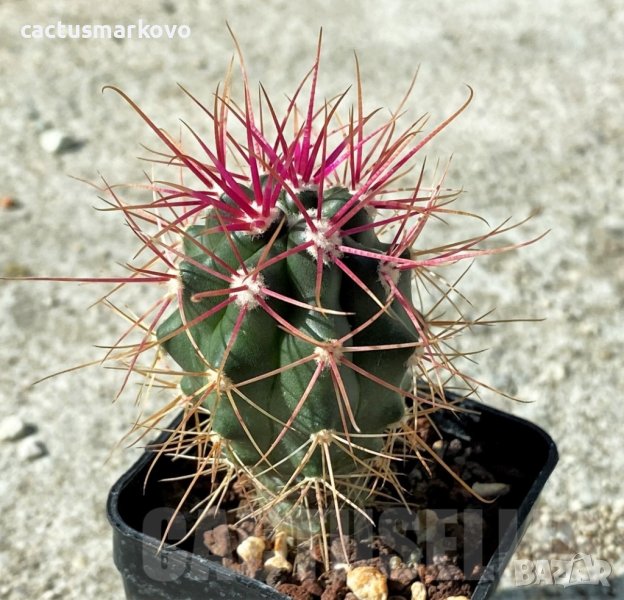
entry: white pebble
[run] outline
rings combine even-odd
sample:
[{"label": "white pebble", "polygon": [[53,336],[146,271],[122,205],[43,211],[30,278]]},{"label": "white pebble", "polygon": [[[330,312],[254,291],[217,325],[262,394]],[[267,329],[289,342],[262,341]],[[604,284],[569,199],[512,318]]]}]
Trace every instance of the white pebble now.
[{"label": "white pebble", "polygon": [[285,558],[281,555],[276,552],[273,556],[266,560],[264,564],[265,567],[288,572],[292,572],[293,567],[291,563]]},{"label": "white pebble", "polygon": [[266,543],[264,539],[256,536],[249,536],[239,544],[236,551],[240,558],[245,562],[257,562],[262,560],[263,553],[266,547]]},{"label": "white pebble", "polygon": [[267,560],[266,561],[264,566],[268,568],[272,568],[283,571],[292,572],[293,566],[287,559],[288,551],[287,534],[284,532],[278,532],[275,537],[274,544],[274,555]]},{"label": "white pebble", "polygon": [[63,132],[57,129],[48,129],[41,133],[39,140],[42,149],[51,154],[57,154],[70,147],[73,143],[72,138]]},{"label": "white pebble", "polygon": [[27,425],[21,418],[16,415],[10,415],[0,421],[0,441],[15,441],[25,436],[27,432]]},{"label": "white pebble", "polygon": [[354,568],[347,573],[347,585],[359,600],[387,600],[388,596],[387,579],[384,574],[374,567],[365,566]]},{"label": "white pebble", "polygon": [[509,485],[504,483],[485,483],[477,482],[472,485],[472,490],[477,494],[486,499],[492,499],[507,494],[509,491]]},{"label": "white pebble", "polygon": [[539,380],[542,382],[546,382],[559,383],[565,379],[567,374],[565,364],[558,362],[549,362],[543,367],[539,376]]},{"label": "white pebble", "polygon": [[427,594],[425,585],[422,582],[418,581],[412,584],[410,589],[411,591],[411,600],[427,600]]},{"label": "white pebble", "polygon": [[36,437],[28,437],[19,443],[17,450],[17,454],[20,459],[24,461],[33,461],[42,457],[48,453],[45,445],[41,440]]},{"label": "white pebble", "polygon": [[443,457],[445,449],[445,444],[443,440],[437,440],[432,444],[432,448],[437,455],[441,457]]}]

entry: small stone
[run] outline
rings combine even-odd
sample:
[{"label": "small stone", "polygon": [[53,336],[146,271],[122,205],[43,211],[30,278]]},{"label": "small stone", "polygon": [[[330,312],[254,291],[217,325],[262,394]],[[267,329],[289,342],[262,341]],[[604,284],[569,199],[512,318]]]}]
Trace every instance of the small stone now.
[{"label": "small stone", "polygon": [[291,572],[293,568],[292,564],[284,557],[280,554],[276,553],[274,555],[265,561],[264,565],[266,568],[278,570],[287,572]]},{"label": "small stone", "polygon": [[329,575],[327,583],[323,592],[321,595],[321,600],[334,600],[337,598],[345,598],[342,600],[347,600],[349,597],[357,599],[353,593],[345,589],[346,583],[346,577],[342,570],[335,570]]},{"label": "small stone", "polygon": [[286,583],[289,581],[290,575],[286,571],[275,569],[267,569],[264,578],[266,583],[272,587],[277,588],[279,584]]},{"label": "small stone", "polygon": [[437,455],[441,457],[443,457],[445,452],[445,442],[442,440],[437,440],[432,444],[432,448]]},{"label": "small stone", "polygon": [[231,556],[233,552],[233,548],[237,545],[237,540],[235,532],[232,532],[227,524],[221,524],[212,529],[205,531],[203,535],[203,542],[213,555],[222,557]]},{"label": "small stone", "polygon": [[292,572],[294,566],[287,560],[288,552],[287,534],[284,532],[279,532],[275,535],[274,544],[274,555],[265,562],[265,567],[289,572]]},{"label": "small stone", "polygon": [[17,454],[20,459],[24,461],[34,461],[48,454],[47,448],[43,442],[36,437],[28,437],[18,444]]},{"label": "small stone", "polygon": [[596,488],[595,484],[588,481],[584,483],[584,485],[580,486],[575,490],[574,497],[570,500],[569,505],[570,510],[577,511],[583,511],[594,507],[599,503],[600,495]]},{"label": "small stone", "polygon": [[368,566],[361,566],[350,570],[347,574],[347,586],[355,595],[360,600],[387,600],[388,596],[387,577],[376,568]]},{"label": "small stone", "polygon": [[26,436],[28,432],[28,426],[21,418],[16,415],[9,415],[0,421],[0,441],[16,441]]},{"label": "small stone", "polygon": [[343,563],[348,563],[356,561],[358,558],[358,544],[354,539],[350,537],[342,540],[338,537],[333,539],[330,545],[330,552],[334,562]]},{"label": "small stone", "polygon": [[277,591],[281,593],[286,595],[294,600],[312,600],[312,595],[302,586],[290,583],[282,583],[277,586]]},{"label": "small stone", "polygon": [[273,549],[276,553],[286,557],[288,553],[288,537],[286,532],[281,531],[276,533],[273,543]]},{"label": "small stone", "polygon": [[415,581],[418,576],[418,572],[416,567],[400,566],[402,567],[395,568],[390,571],[388,584],[389,590],[402,591]]},{"label": "small stone", "polygon": [[422,582],[418,581],[412,584],[410,588],[411,594],[411,600],[427,600],[427,594],[425,585]]},{"label": "small stone", "polygon": [[449,443],[449,444],[447,448],[447,454],[451,456],[455,456],[461,452],[462,448],[462,444],[460,440],[456,438],[453,438]]},{"label": "small stone", "polygon": [[311,594],[315,597],[321,597],[324,591],[323,586],[317,581],[310,580],[306,580],[301,583],[301,587]]},{"label": "small stone", "polygon": [[417,566],[422,561],[423,555],[422,550],[417,546],[410,554],[408,558],[408,566]]},{"label": "small stone", "polygon": [[472,490],[477,494],[486,499],[492,499],[507,494],[510,489],[509,485],[504,483],[485,483],[477,482],[472,485]]},{"label": "small stone", "polygon": [[5,210],[10,210],[18,207],[18,204],[16,200],[12,197],[8,196],[3,196],[5,197],[0,197],[0,209]]},{"label": "small stone", "polygon": [[251,563],[260,562],[262,559],[263,553],[266,547],[265,539],[254,536],[249,536],[238,545],[236,551],[240,558],[245,562]]},{"label": "small stone", "polygon": [[296,554],[294,561],[294,570],[295,576],[299,581],[312,580],[316,580],[317,576],[318,576],[316,567],[318,563],[308,554],[304,552],[300,552]]},{"label": "small stone", "polygon": [[29,267],[20,263],[11,261],[6,263],[4,268],[2,272],[2,276],[9,278],[15,278],[31,276],[32,272]]},{"label": "small stone", "polygon": [[543,367],[539,377],[540,381],[556,383],[560,383],[565,379],[567,374],[565,365],[560,362],[547,362],[545,366]]},{"label": "small stone", "polygon": [[59,154],[71,148],[76,145],[76,141],[64,132],[58,129],[48,129],[40,134],[39,141],[42,149],[51,154]]}]

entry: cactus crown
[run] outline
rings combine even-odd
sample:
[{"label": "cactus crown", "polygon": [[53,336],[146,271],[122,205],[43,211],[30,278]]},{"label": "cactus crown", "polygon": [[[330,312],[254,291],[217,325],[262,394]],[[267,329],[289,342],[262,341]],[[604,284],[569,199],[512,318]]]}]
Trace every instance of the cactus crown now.
[{"label": "cactus crown", "polygon": [[[346,94],[320,104],[316,97],[320,47],[313,66],[279,118],[263,88],[259,105],[254,106],[241,56],[244,102],[240,106],[231,97],[231,69],[209,108],[185,91],[207,116],[215,137],[210,143],[188,128],[199,150],[193,155],[159,128],[122,91],[115,89],[153,129],[166,148],[155,160],[181,171],[179,182],[149,181],[146,187],[154,194],[150,203],[126,204],[117,189],[106,185],[112,208],[121,212],[143,246],[138,256],[150,255],[117,280],[120,288],[131,283],[165,286],[160,300],[134,317],[118,309],[132,324],[106,358],[123,362],[130,376],[133,371],[145,378],[143,392],[162,386],[176,390],[172,401],[136,426],[153,430],[168,413],[183,408],[182,424],[163,451],[198,454],[198,473],[223,470],[226,482],[241,476],[254,487],[263,507],[285,519],[305,507],[317,511],[342,505],[361,506],[384,479],[399,486],[392,472],[392,461],[424,448],[416,430],[416,417],[445,405],[442,389],[450,380],[463,382],[470,393],[477,383],[459,372],[451,337],[473,323],[463,318],[454,304],[454,282],[446,283],[437,271],[446,265],[509,248],[483,248],[481,242],[510,228],[501,226],[477,237],[452,240],[429,250],[418,243],[428,223],[439,216],[466,215],[448,207],[458,194],[444,189],[442,180],[430,187],[424,185],[425,168],[397,183],[423,147],[465,109],[471,97],[453,114],[427,134],[421,134],[424,118],[402,130],[399,117],[406,98],[386,122],[376,122],[376,113],[364,114],[360,78],[357,70],[357,102],[344,122],[336,116]],[[209,508],[219,503],[226,489],[221,484],[206,501]],[[232,121],[245,133],[240,138],[232,132]],[[457,316],[444,314],[444,304]],[[308,98],[300,102],[307,85]]]}]

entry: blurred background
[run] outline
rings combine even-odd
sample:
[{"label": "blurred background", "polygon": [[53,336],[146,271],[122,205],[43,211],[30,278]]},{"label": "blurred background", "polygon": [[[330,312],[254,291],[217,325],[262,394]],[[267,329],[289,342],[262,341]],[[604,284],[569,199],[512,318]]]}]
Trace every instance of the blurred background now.
[{"label": "blurred background", "polygon": [[[469,368],[476,376],[529,402],[521,404],[485,394],[485,400],[538,423],[556,439],[561,457],[517,556],[534,560],[586,553],[613,566],[612,586],[541,586],[527,590],[514,586],[513,566],[505,575],[497,599],[624,597],[624,526],[622,425],[624,261],[624,118],[622,100],[624,93],[624,5],[618,0],[425,2],[356,0],[298,3],[275,0],[115,2],[0,0],[0,275],[102,276],[116,272],[135,250],[134,239],[113,213],[96,213],[97,191],[74,178],[96,181],[101,174],[111,183],[142,181],[141,144],[158,147],[146,126],[114,93],[100,91],[108,83],[121,87],[159,125],[175,133],[182,117],[202,132],[202,113],[179,91],[178,82],[209,103],[235,48],[225,26],[230,23],[244,51],[252,83],[261,80],[275,99],[291,93],[312,64],[319,30],[323,26],[321,93],[329,98],[354,83],[354,49],[360,61],[367,108],[395,107],[419,65],[417,85],[406,107],[414,119],[428,111],[434,124],[462,104],[469,83],[476,95],[468,110],[423,153],[432,162],[453,157],[448,182],[466,190],[459,207],[482,214],[492,224],[537,214],[526,226],[505,238],[513,242],[551,230],[541,242],[520,251],[476,262],[461,287],[480,313],[495,306],[497,318],[542,317],[541,323],[513,323],[471,332],[470,348],[490,348]],[[138,449],[114,449],[137,415],[131,396],[112,405],[120,374],[92,367],[30,387],[37,378],[102,356],[95,345],[112,341],[120,323],[102,308],[88,308],[106,289],[75,285],[1,283],[0,300],[0,598],[54,600],[122,598],[121,584],[112,562],[104,505],[108,488],[137,455]],[[149,24],[188,26],[186,39],[29,39],[22,36],[24,25],[75,24],[136,24],[140,19]]]}]

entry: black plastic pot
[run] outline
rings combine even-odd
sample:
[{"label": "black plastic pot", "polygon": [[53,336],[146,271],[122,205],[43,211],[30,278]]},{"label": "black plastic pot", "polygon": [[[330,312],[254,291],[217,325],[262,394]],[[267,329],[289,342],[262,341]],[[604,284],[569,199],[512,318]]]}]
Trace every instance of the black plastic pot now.
[{"label": "black plastic pot", "polygon": [[[167,488],[176,485],[161,480],[180,476],[185,461],[174,461],[162,456],[153,466],[153,453],[147,451],[112,488],[107,503],[108,518],[113,528],[113,551],[115,564],[122,575],[127,600],[205,600],[216,599],[239,600],[287,600],[285,596],[266,584],[240,575],[223,567],[219,560],[193,553],[192,548],[202,548],[200,536],[186,544],[185,549],[168,545],[159,550],[164,528],[172,515],[175,503],[167,500]],[[540,428],[529,422],[473,401],[465,401],[462,406],[478,411],[478,415],[464,413],[459,417],[462,429],[483,445],[485,456],[496,457],[497,464],[506,464],[511,469],[522,469],[525,485],[517,485],[500,512],[498,525],[498,545],[493,551],[473,593],[472,600],[484,600],[492,595],[503,572],[527,526],[529,514],[558,459],[556,447],[551,438]],[[458,431],[457,416],[451,415],[441,417],[438,427],[452,436]],[[182,539],[188,525],[183,518],[175,521],[169,539]],[[146,476],[151,465],[153,469],[146,483]],[[164,434],[159,441],[166,439]]]}]

